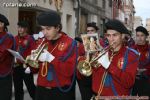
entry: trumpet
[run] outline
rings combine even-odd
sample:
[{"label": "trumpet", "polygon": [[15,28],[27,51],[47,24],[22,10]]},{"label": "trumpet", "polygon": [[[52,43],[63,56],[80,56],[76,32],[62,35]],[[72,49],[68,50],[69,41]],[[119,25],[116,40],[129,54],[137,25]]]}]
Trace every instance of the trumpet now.
[{"label": "trumpet", "polygon": [[46,43],[43,44],[44,40],[44,38],[41,43],[36,49],[31,51],[31,55],[27,56],[25,62],[27,64],[34,68],[39,68],[38,59],[41,54],[42,53],[44,49],[48,49],[48,44]]},{"label": "trumpet", "polygon": [[113,44],[110,45],[103,49],[99,51],[98,57],[97,55],[95,58],[91,59],[91,61],[89,61],[90,55],[89,57],[89,53],[87,53],[87,59],[79,61],[77,67],[77,68],[81,74],[88,77],[89,76],[92,74],[92,66],[96,68],[98,68],[100,65],[97,60],[103,56],[106,52],[109,52],[107,51],[111,49]]}]

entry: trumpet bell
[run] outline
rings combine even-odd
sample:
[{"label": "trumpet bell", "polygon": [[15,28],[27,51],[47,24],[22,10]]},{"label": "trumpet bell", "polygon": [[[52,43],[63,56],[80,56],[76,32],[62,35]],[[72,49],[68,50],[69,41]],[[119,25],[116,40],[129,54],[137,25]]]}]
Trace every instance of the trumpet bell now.
[{"label": "trumpet bell", "polygon": [[79,62],[77,67],[80,73],[83,75],[88,77],[89,76],[92,74],[92,70],[90,64],[84,60]]}]

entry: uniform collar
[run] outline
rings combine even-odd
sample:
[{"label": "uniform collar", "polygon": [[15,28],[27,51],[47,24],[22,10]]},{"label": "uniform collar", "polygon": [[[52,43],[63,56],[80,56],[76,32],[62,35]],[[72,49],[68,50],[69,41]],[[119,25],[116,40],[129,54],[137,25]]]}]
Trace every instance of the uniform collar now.
[{"label": "uniform collar", "polygon": [[27,34],[23,36],[20,36],[18,35],[20,39],[24,39],[28,38],[28,34]]},{"label": "uniform collar", "polygon": [[5,30],[4,32],[1,32],[0,34],[0,38],[6,34]]},{"label": "uniform collar", "polygon": [[117,55],[122,53],[123,51],[124,53],[127,47],[123,45],[122,45],[120,49],[119,50],[114,52],[111,50],[110,49],[110,54],[116,54]]},{"label": "uniform collar", "polygon": [[147,49],[149,45],[147,41],[144,45],[136,45],[136,46],[138,50],[143,50],[141,51],[147,50]]},{"label": "uniform collar", "polygon": [[52,45],[56,43],[60,40],[65,36],[66,36],[66,34],[62,32],[59,33],[57,33],[62,35],[57,39],[55,40],[51,40],[49,41]]}]

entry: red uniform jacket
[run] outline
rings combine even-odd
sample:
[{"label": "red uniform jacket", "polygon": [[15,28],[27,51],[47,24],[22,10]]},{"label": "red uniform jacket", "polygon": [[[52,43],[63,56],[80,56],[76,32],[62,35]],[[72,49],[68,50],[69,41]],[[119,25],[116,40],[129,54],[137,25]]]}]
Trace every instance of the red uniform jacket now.
[{"label": "red uniform jacket", "polygon": [[[129,50],[127,58],[126,62],[127,61],[126,67],[123,71],[123,64],[125,63],[124,58],[125,60],[125,52],[127,51],[127,47],[125,47],[123,46],[114,56],[110,65],[108,69],[107,70],[105,69],[101,66],[99,68],[95,68],[93,71],[92,82],[92,88],[95,93],[99,93],[98,92],[100,86],[101,80],[102,82],[102,77],[105,71],[109,72],[108,73],[107,78],[105,78],[105,84],[100,95],[105,96],[113,96],[115,95],[111,85],[112,82],[117,93],[117,95],[129,95],[131,89],[133,85],[135,80],[136,72],[138,64],[138,55],[133,52],[134,51]],[[109,51],[109,56],[111,55],[111,51]],[[112,78],[111,77],[112,81],[111,83],[110,79],[110,75]]]},{"label": "red uniform jacket", "polygon": [[149,76],[150,79],[150,46],[147,42],[145,45],[135,45],[134,47],[140,54],[139,66],[137,67],[142,68],[143,68],[147,69],[144,74],[148,76]]},{"label": "red uniform jacket", "polygon": [[4,76],[8,75],[11,71],[12,65],[13,67],[14,57],[6,50],[9,49],[13,49],[14,44],[15,46],[14,39],[15,41],[14,37],[9,34],[8,36],[8,33],[4,32],[3,32],[1,33],[0,34],[0,76]]},{"label": "red uniform jacket", "polygon": [[34,45],[34,40],[30,35],[26,35],[22,37],[21,37],[17,35],[15,38],[16,40],[16,45],[17,43],[16,47],[17,45],[17,50],[25,59],[30,53],[31,55],[31,50],[33,49]]},{"label": "red uniform jacket", "polygon": [[103,48],[108,46],[108,43],[106,38],[100,38],[99,41],[100,44]]},{"label": "red uniform jacket", "polygon": [[[43,76],[42,73],[43,73],[42,69],[44,66],[43,67],[41,63],[41,65],[39,71],[37,82],[38,87],[39,86],[48,87],[58,87],[69,86],[71,84],[72,80],[72,79],[74,72],[75,67],[77,58],[76,47],[75,49],[76,45],[74,46],[72,50],[70,48],[72,47],[73,39],[72,39],[66,35],[65,34],[61,34],[63,35],[58,39],[54,42],[56,43],[52,43],[52,41],[45,40],[45,43],[48,43],[48,50],[54,57],[55,55],[55,59],[52,62],[47,64],[48,70],[50,70],[52,73],[52,80],[48,80],[47,77],[47,73],[46,76]],[[70,51],[70,55],[66,58],[68,59],[63,60],[61,60],[65,58],[64,57],[69,54]]]},{"label": "red uniform jacket", "polygon": [[79,43],[78,48],[78,55],[80,56],[84,56],[85,54],[85,52],[84,47],[82,43]]},{"label": "red uniform jacket", "polygon": [[[36,44],[32,36],[30,35],[26,35],[22,37],[21,37],[17,35],[15,38],[16,40],[16,47],[18,52],[22,55],[25,60],[27,56],[31,54],[31,50],[35,49],[36,45]],[[21,65],[20,64],[22,65],[24,62],[22,62],[18,60],[17,59],[17,64]],[[36,73],[36,70],[35,69],[31,67],[31,69],[32,73]]]}]

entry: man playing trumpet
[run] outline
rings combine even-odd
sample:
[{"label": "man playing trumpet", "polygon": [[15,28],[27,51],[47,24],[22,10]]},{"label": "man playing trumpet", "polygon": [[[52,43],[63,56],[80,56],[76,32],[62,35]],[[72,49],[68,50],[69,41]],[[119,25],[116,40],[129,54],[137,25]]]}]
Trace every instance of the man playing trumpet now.
[{"label": "man playing trumpet", "polygon": [[47,48],[42,51],[45,51],[41,53],[38,59],[40,65],[39,66],[39,70],[37,82],[37,89],[36,93],[35,100],[58,100],[62,99],[67,100],[74,100],[74,89],[72,89],[73,83],[73,82],[75,79],[75,68],[77,60],[77,53],[76,42],[65,34],[61,32],[60,33],[61,27],[61,20],[60,16],[57,12],[53,11],[47,11],[49,12],[44,12],[40,14],[37,18],[37,22],[38,22],[42,29],[42,31],[45,37],[45,39],[43,43],[47,45]]},{"label": "man playing trumpet", "polygon": [[134,83],[136,74],[136,70],[138,65],[138,60],[139,56],[138,52],[130,48],[123,46],[123,34],[128,34],[128,30],[126,28],[120,21],[116,20],[109,20],[106,24],[106,31],[105,35],[108,40],[109,44],[110,46],[111,44],[111,49],[109,50],[98,59],[98,63],[100,63],[100,66],[97,68],[93,68],[92,79],[92,86],[93,92],[98,96],[96,97],[103,96],[125,96],[130,94],[130,91]]}]

